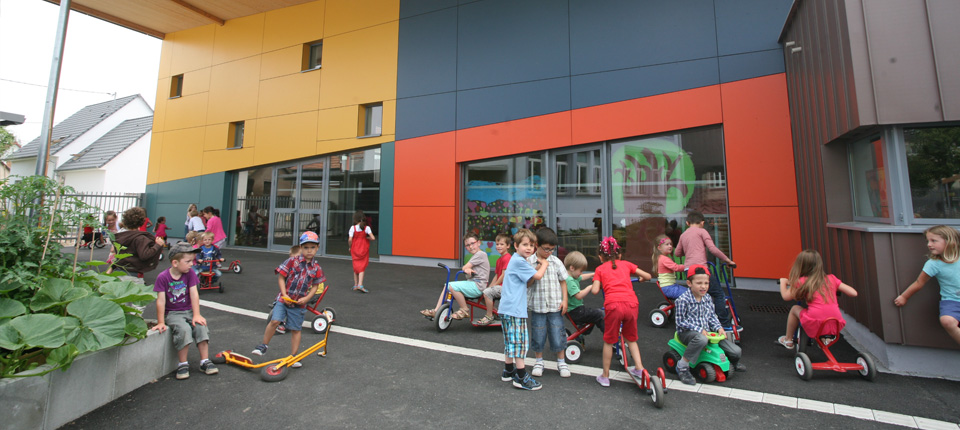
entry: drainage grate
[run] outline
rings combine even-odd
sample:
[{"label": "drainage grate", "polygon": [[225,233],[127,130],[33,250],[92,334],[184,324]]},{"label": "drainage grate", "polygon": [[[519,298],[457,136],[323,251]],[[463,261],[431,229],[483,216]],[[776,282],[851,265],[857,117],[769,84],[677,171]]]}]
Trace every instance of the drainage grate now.
[{"label": "drainage grate", "polygon": [[766,313],[777,314],[788,314],[790,309],[789,307],[782,305],[752,305],[748,308],[754,312]]}]

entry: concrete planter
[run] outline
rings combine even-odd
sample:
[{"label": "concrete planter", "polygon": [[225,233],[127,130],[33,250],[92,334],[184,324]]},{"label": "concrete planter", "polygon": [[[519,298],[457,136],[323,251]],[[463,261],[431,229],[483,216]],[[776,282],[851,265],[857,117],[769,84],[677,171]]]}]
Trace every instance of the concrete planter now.
[{"label": "concrete planter", "polygon": [[78,357],[66,372],[55,371],[39,377],[11,378],[0,379],[0,427],[15,429],[55,429],[104,405],[155,379],[159,378],[175,370],[177,365],[176,352],[173,348],[169,330],[164,333],[150,332],[146,338],[131,345],[106,349]]}]

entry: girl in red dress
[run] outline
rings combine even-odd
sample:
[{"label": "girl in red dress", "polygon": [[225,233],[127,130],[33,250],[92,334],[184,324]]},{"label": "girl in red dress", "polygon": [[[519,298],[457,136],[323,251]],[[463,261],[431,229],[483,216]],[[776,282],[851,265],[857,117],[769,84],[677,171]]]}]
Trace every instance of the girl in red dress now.
[{"label": "girl in red dress", "polygon": [[825,333],[820,333],[821,324],[832,317],[838,321],[837,331],[842,330],[845,324],[838,305],[837,296],[838,291],[850,297],[857,297],[857,291],[852,287],[843,283],[833,275],[824,273],[822,257],[817,251],[809,249],[801,252],[797,257],[790,272],[789,278],[780,278],[780,290],[783,299],[787,301],[801,300],[806,302],[806,307],[794,305],[789,312],[785,335],[775,341],[789,350],[795,347],[793,337],[799,324],[811,338]]},{"label": "girl in red dress", "polygon": [[353,290],[365,293],[369,292],[363,286],[364,273],[369,262],[369,241],[376,239],[370,228],[366,223],[363,211],[358,210],[354,215],[353,219],[354,225],[350,228],[348,241],[352,258],[354,283]]}]

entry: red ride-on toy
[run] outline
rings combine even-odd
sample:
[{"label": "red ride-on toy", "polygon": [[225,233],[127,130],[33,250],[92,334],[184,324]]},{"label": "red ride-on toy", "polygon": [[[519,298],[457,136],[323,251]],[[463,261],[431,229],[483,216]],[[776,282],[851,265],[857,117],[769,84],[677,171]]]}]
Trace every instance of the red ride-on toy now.
[{"label": "red ride-on toy", "polygon": [[229,265],[228,270],[231,271],[236,274],[240,274],[242,270],[242,268],[240,264],[240,260],[233,260]]},{"label": "red ride-on toy", "polygon": [[[829,318],[821,324],[819,331],[814,339],[810,339],[801,326],[799,330],[799,339],[796,345],[797,351],[795,358],[795,369],[802,380],[811,380],[814,370],[831,370],[843,373],[850,371],[855,371],[869,381],[874,381],[877,376],[877,369],[872,359],[867,354],[859,353],[855,363],[840,363],[829,350],[829,346],[839,339],[840,323],[836,318]],[[812,340],[817,344],[826,356],[827,361],[823,362],[812,363],[806,351],[807,346]]]},{"label": "red ride-on toy", "polygon": [[667,391],[666,386],[665,374],[663,368],[657,367],[657,375],[651,375],[646,369],[642,369],[642,376],[638,378],[629,372],[630,366],[629,358],[630,354],[622,335],[614,346],[614,356],[624,367],[625,372],[632,378],[638,387],[646,392],[650,396],[655,407],[662,408],[665,402],[664,395]]},{"label": "red ride-on toy", "polygon": [[566,361],[572,364],[576,364],[581,360],[582,354],[585,348],[585,335],[593,329],[595,325],[594,323],[577,324],[569,314],[566,314],[567,318],[575,329],[572,333],[569,329],[565,329],[567,336],[567,341],[565,349],[565,357]]},{"label": "red ride-on toy", "polygon": [[[443,332],[450,326],[453,320],[452,315],[453,313],[452,306],[454,302],[449,285],[451,280],[451,269],[443,263],[438,263],[438,266],[446,270],[447,276],[443,292],[443,301],[434,317],[425,316],[427,319],[434,320],[438,332]],[[474,319],[474,310],[479,309],[486,312],[487,308],[482,301],[482,296],[475,299],[465,298],[465,302],[470,309],[470,323],[475,327],[501,327],[499,319],[496,319],[488,325],[484,326],[478,325]],[[454,281],[458,280],[463,271],[457,271],[454,277]],[[499,314],[494,309],[493,313],[495,317]]]},{"label": "red ride-on toy", "polygon": [[666,326],[672,316],[673,317],[675,306],[672,300],[665,295],[660,287],[659,281],[657,281],[658,290],[663,295],[664,301],[658,303],[657,308],[651,311],[649,315],[650,321],[653,326],[659,328]]},{"label": "red ride-on toy", "polygon": [[225,292],[221,281],[218,278],[215,282],[214,277],[217,276],[215,270],[220,261],[217,260],[199,260],[197,268],[208,266],[212,270],[198,272],[199,282],[198,290],[217,290],[221,293]]},{"label": "red ride-on toy", "polygon": [[[335,310],[331,307],[325,307],[320,310],[319,306],[325,295],[330,289],[330,287],[324,284],[324,289],[319,294],[315,295],[311,303],[307,305],[305,310],[317,316],[311,321],[311,328],[317,333],[322,334],[326,332],[329,324],[333,323],[335,320]],[[267,322],[269,323],[271,316],[270,312],[267,315]],[[270,304],[270,308],[272,309],[275,303],[276,302]]]}]

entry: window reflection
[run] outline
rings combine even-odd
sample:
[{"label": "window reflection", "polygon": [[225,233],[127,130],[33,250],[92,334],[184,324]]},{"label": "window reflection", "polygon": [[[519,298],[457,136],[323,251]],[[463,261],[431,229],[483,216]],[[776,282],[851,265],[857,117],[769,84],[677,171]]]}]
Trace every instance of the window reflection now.
[{"label": "window reflection", "polygon": [[953,219],[960,218],[960,126],[952,127],[904,128],[904,136],[914,217],[918,219],[929,218],[944,218]]}]

